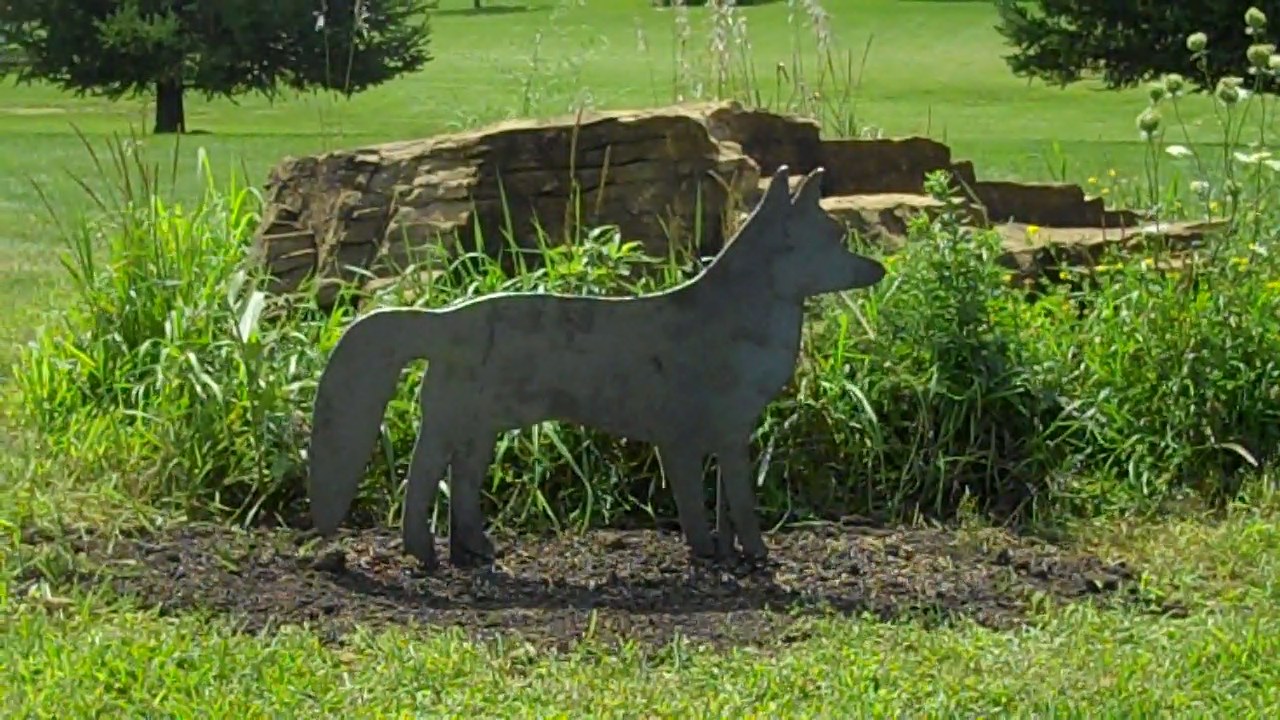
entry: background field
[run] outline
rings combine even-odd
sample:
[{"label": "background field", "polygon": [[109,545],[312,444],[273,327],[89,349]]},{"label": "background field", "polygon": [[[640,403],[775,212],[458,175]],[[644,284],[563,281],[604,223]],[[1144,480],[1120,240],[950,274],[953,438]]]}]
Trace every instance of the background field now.
[{"label": "background field", "polygon": [[[542,116],[568,113],[585,101],[605,109],[672,102],[673,13],[650,8],[645,0],[598,2],[530,2],[526,11],[471,13],[465,0],[445,0],[433,19],[434,59],[423,72],[344,101],[320,94],[271,103],[256,97],[206,102],[188,96],[188,128],[209,133],[177,139],[145,138],[151,158],[165,160],[173,142],[181,142],[183,164],[177,180],[188,189],[195,184],[195,148],[207,147],[218,170],[244,171],[257,183],[283,155],[419,136],[491,122],[522,113]],[[927,134],[950,143],[958,157],[975,159],[984,178],[1053,179],[1066,157],[1066,179],[1080,182],[1114,168],[1126,175],[1141,167],[1142,149],[1133,121],[1145,101],[1143,91],[1103,92],[1087,84],[1062,90],[1016,79],[1006,70],[991,8],[986,3],[915,0],[838,0],[825,3],[838,50],[850,53],[861,81],[854,113],[862,125],[879,127],[888,135]],[[25,298],[43,296],[54,263],[44,216],[28,178],[46,184],[54,201],[81,204],[84,196],[65,175],[90,176],[90,161],[71,125],[93,137],[149,130],[152,110],[144,100],[118,102],[72,97],[50,88],[5,85],[0,98],[0,304],[30,307]],[[798,48],[809,63],[817,61],[813,31],[794,37],[787,27],[788,4],[780,2],[749,9],[748,25],[757,71],[767,89],[777,63],[789,63]],[[691,55],[706,56],[708,14],[694,9]],[[1186,120],[1193,127],[1205,126],[1208,105],[1194,102]]]},{"label": "background field", "polygon": [[[344,717],[437,714],[651,716],[797,715],[860,716],[1013,713],[1039,716],[1272,715],[1280,705],[1280,535],[1271,498],[1212,517],[1079,528],[1076,542],[1107,557],[1123,557],[1148,569],[1145,582],[1172,596],[1183,617],[1146,615],[1127,609],[1045,608],[1037,628],[1004,634],[966,625],[938,630],[851,620],[830,623],[778,654],[713,654],[674,647],[663,657],[629,653],[539,659],[521,648],[482,649],[451,637],[420,640],[396,632],[358,638],[346,647],[321,646],[302,632],[258,639],[237,635],[221,620],[171,619],[109,605],[95,596],[47,597],[20,603],[10,594],[22,569],[1,539],[0,666],[7,668],[2,701],[17,717],[72,716],[102,712],[181,717],[209,714],[253,717],[326,713]],[[181,138],[139,137],[151,158],[163,161],[178,142],[177,196],[189,196],[198,186],[196,148],[206,148],[219,173],[244,173],[255,183],[284,155],[427,135],[519,115],[556,115],[584,104],[612,108],[669,103],[673,98],[673,13],[651,9],[647,0],[506,3],[486,13],[472,13],[470,0],[443,0],[433,19],[433,60],[423,72],[347,100],[315,95],[277,101],[187,99],[188,127],[201,132]],[[858,125],[890,135],[926,134],[950,143],[957,157],[975,160],[980,177],[1080,181],[1115,175],[1118,183],[1141,173],[1144,149],[1133,120],[1146,102],[1145,91],[1104,92],[1089,83],[1061,90],[1019,80],[1006,71],[990,5],[984,2],[908,0],[826,0],[837,50],[850,53],[860,81],[853,110]],[[31,337],[35,324],[57,321],[64,290],[56,239],[31,179],[69,216],[88,205],[72,177],[95,182],[91,161],[72,126],[94,141],[151,127],[146,100],[117,102],[71,97],[48,87],[0,85],[0,308],[0,383],[6,381],[15,346]],[[68,509],[105,524],[112,516],[39,472],[48,464],[19,454],[19,441],[5,432],[0,528],[13,546],[32,515],[54,525]],[[815,62],[814,33],[788,31],[788,2],[746,10],[757,73],[764,79],[798,55]],[[1184,102],[1184,119],[1197,143],[1215,139],[1211,108],[1202,97]],[[693,10],[692,53],[705,54],[708,15]],[[66,563],[54,549],[38,563]]]}]

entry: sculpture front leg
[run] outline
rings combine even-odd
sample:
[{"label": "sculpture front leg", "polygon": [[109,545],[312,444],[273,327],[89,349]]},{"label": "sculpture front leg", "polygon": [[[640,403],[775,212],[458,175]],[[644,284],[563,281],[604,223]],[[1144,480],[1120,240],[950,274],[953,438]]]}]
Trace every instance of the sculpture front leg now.
[{"label": "sculpture front leg", "polygon": [[716,553],[716,547],[711,535],[705,505],[702,466],[703,453],[696,449],[691,449],[672,442],[662,444],[659,448],[659,457],[664,476],[673,493],[682,530],[692,554],[699,558],[713,558]]},{"label": "sculpture front leg", "polygon": [[735,553],[736,535],[731,518],[728,512],[728,503],[725,491],[724,476],[721,463],[717,460],[717,467],[715,522],[717,553],[720,558],[729,558]]},{"label": "sculpture front leg", "polygon": [[484,531],[484,520],[481,502],[482,489],[494,454],[494,444],[493,435],[489,433],[473,433],[459,448],[454,457],[450,482],[450,560],[455,566],[466,567],[487,564],[493,560],[495,553],[493,544]]}]

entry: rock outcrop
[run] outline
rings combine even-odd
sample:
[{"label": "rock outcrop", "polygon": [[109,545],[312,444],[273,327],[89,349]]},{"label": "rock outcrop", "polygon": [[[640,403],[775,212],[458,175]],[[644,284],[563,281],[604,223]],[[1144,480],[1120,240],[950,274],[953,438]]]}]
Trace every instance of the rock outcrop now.
[{"label": "rock outcrop", "polygon": [[476,131],[284,160],[273,170],[267,185],[267,203],[255,250],[275,277],[275,291],[295,290],[306,275],[349,282],[389,275],[439,249],[451,254],[479,249],[496,256],[513,249],[535,249],[540,242],[558,243],[584,229],[603,224],[617,225],[625,237],[642,242],[649,253],[664,254],[673,243],[684,245],[695,241],[713,250],[723,241],[723,219],[730,204],[759,185],[759,168],[737,145],[717,141],[708,133],[705,111],[697,106],[675,110],[598,114],[546,121],[514,121]]},{"label": "rock outcrop", "polygon": [[760,180],[785,163],[797,178],[818,166],[825,167],[822,207],[860,235],[891,250],[902,245],[910,217],[942,209],[924,190],[926,175],[942,170],[970,198],[965,221],[976,227],[995,227],[1005,239],[1005,263],[1025,279],[1061,262],[1092,262],[1107,246],[1131,244],[1135,238],[1159,234],[1186,245],[1219,228],[1214,222],[1154,226],[1138,212],[1109,208],[1076,185],[979,180],[971,162],[954,160],[947,145],[925,138],[823,140],[815,120],[750,109],[730,102],[684,105],[652,110],[593,113],[547,120],[506,122],[473,131],[284,160],[272,172],[267,187],[267,203],[254,248],[275,279],[274,291],[294,291],[309,274],[321,280],[323,303],[332,295],[332,281],[363,283],[397,274],[409,261],[433,252],[451,255],[478,248],[492,255],[578,237],[581,230],[603,224],[617,225],[626,239],[640,241],[651,254],[664,255],[674,247],[712,253],[760,192]]},{"label": "rock outcrop", "polygon": [[1000,259],[1001,264],[1014,271],[1014,281],[1024,284],[1056,274],[1055,270],[1071,266],[1091,267],[1097,265],[1107,250],[1113,248],[1136,248],[1156,238],[1160,239],[1164,247],[1176,253],[1191,249],[1209,235],[1220,232],[1226,227],[1222,221],[1184,221],[1178,222],[1145,223],[1128,227],[1048,227],[1018,223],[998,224],[994,226],[1003,238],[1004,254]]}]

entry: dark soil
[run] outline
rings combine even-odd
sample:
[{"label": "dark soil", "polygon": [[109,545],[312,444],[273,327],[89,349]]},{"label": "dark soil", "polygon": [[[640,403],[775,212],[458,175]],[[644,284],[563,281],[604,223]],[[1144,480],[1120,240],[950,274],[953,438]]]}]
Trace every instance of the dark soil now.
[{"label": "dark soil", "polygon": [[603,531],[549,538],[495,536],[500,556],[491,568],[467,570],[449,566],[443,540],[439,544],[442,566],[429,576],[399,553],[400,540],[393,530],[361,530],[327,542],[288,530],[234,531],[219,527],[185,526],[154,535],[114,539],[83,537],[75,542],[81,572],[45,579],[62,586],[74,581],[102,585],[169,613],[196,609],[230,617],[251,632],[267,631],[285,624],[307,624],[333,640],[354,628],[420,625],[461,628],[475,636],[510,635],[563,648],[590,634],[597,640],[660,644],[677,636],[714,645],[770,644],[803,634],[805,615],[865,613],[882,620],[917,619],[935,623],[964,615],[994,629],[1022,624],[1029,606],[1038,599],[1065,602],[1130,595],[1131,569],[1002,532],[875,528],[829,525],[774,533],[769,539],[772,556],[766,568],[691,563],[679,534],[653,531]]}]

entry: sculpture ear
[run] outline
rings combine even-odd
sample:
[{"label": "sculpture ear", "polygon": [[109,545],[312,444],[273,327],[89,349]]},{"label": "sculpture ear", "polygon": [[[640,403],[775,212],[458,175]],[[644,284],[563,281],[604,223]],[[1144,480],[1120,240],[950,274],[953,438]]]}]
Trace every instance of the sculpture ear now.
[{"label": "sculpture ear", "polygon": [[794,198],[793,204],[797,206],[817,206],[821,198],[821,187],[824,170],[821,166],[813,170],[802,180]]},{"label": "sculpture ear", "polygon": [[790,205],[789,178],[790,174],[788,165],[780,165],[773,174],[772,178],[760,203],[760,208],[779,208]]}]

